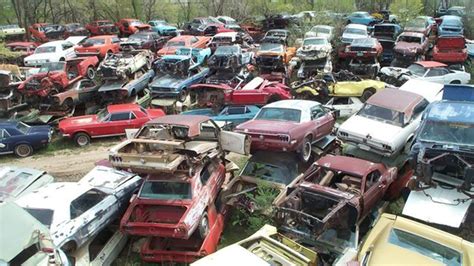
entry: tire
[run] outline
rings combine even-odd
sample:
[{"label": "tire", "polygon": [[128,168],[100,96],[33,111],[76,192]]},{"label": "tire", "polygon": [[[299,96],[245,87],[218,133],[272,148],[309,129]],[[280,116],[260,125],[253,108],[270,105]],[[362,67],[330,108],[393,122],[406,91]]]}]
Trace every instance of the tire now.
[{"label": "tire", "polygon": [[95,76],[95,71],[92,66],[89,66],[87,69],[86,74],[89,79],[93,80]]},{"label": "tire", "polygon": [[310,136],[306,136],[304,140],[299,154],[301,159],[304,161],[302,162],[308,162],[311,156],[311,138]]},{"label": "tire", "polygon": [[187,91],[186,89],[182,89],[181,92],[180,91],[178,98],[179,96],[178,100],[182,102],[185,102],[186,100],[187,95]]},{"label": "tire", "polygon": [[61,62],[65,61],[65,58],[62,57],[58,60]]},{"label": "tire", "polygon": [[374,93],[371,89],[366,89],[363,93],[361,97],[360,97],[362,102],[366,102]]},{"label": "tire", "polygon": [[458,80],[454,80],[449,83],[451,84],[460,84],[462,83]]},{"label": "tire", "polygon": [[77,246],[75,242],[74,241],[70,241],[68,242],[61,247],[61,248],[66,254],[70,254],[76,250],[77,248]]},{"label": "tire", "polygon": [[14,152],[18,157],[23,158],[30,156],[33,152],[33,148],[28,144],[20,144],[15,147]]},{"label": "tire", "polygon": [[91,139],[89,135],[85,133],[78,133],[74,135],[74,140],[78,146],[83,147],[89,145]]},{"label": "tire", "polygon": [[200,237],[203,239],[205,239],[209,233],[210,230],[209,225],[209,221],[208,217],[207,212],[203,214],[199,222],[198,228]]}]

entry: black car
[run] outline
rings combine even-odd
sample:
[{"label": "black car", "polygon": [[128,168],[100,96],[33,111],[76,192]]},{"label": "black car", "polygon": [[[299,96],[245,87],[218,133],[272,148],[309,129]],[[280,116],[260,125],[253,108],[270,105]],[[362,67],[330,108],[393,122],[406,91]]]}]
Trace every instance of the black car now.
[{"label": "black car", "polygon": [[89,32],[85,27],[78,23],[69,23],[71,24],[67,24],[63,27],[65,27],[65,34],[64,32],[65,38],[72,36],[89,36]]},{"label": "black car", "polygon": [[140,49],[148,49],[155,52],[162,48],[169,39],[169,37],[164,37],[160,36],[157,32],[151,31],[142,31],[129,36],[128,40],[120,44],[121,47],[127,49],[127,48]]},{"label": "black car", "polygon": [[52,128],[46,125],[38,126],[30,126],[18,121],[4,121],[0,123],[0,154],[9,154],[13,153],[20,157],[25,157],[29,156],[36,150],[46,146],[50,143],[52,135]]}]

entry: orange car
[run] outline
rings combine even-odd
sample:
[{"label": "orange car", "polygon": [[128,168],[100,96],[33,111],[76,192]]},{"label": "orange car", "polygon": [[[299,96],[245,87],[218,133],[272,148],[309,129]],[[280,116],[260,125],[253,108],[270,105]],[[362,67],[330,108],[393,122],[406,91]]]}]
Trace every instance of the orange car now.
[{"label": "orange car", "polygon": [[168,55],[175,54],[176,49],[179,47],[183,47],[202,48],[202,49],[206,48],[208,43],[211,39],[209,37],[199,36],[185,35],[181,35],[171,39],[167,42],[163,48],[158,51],[158,56]]},{"label": "orange car", "polygon": [[141,30],[141,31],[146,30],[150,30],[151,26],[148,24],[146,24],[137,19],[132,19],[129,18],[125,19],[121,19],[118,23],[117,21],[116,25],[119,29],[121,36],[128,36],[137,32]]},{"label": "orange car", "polygon": [[111,35],[99,35],[101,36],[96,36],[88,38],[82,45],[75,48],[76,55],[81,56],[97,56],[103,58],[108,54],[118,53],[120,46],[120,40],[117,36]]},{"label": "orange car", "polygon": [[275,38],[265,38],[258,50],[256,54],[256,62],[259,68],[264,69],[272,70],[276,70],[285,69],[285,67],[296,54],[296,47],[287,47],[282,40]]}]

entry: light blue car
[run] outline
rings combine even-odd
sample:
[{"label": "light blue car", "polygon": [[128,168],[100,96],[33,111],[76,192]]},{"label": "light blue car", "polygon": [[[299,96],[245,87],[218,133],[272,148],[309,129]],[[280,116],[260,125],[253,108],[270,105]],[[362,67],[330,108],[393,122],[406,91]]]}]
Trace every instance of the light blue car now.
[{"label": "light blue car", "polygon": [[213,109],[209,108],[200,109],[196,109],[183,112],[180,114],[187,115],[203,115],[208,116],[214,121],[219,121],[225,123],[224,128],[230,130],[234,128],[238,125],[249,120],[253,119],[260,109],[259,107],[252,105],[244,105],[242,106],[228,106],[218,113],[216,113]]},{"label": "light blue car", "polygon": [[442,17],[442,21],[439,27],[438,34],[439,36],[464,35],[464,28],[463,23],[461,18],[457,16],[447,15],[446,15]]},{"label": "light blue car", "polygon": [[182,47],[178,48],[177,47],[175,54],[178,55],[192,56],[192,61],[197,65],[202,65],[207,62],[207,60],[211,55],[211,49],[209,48],[201,49],[201,48]]},{"label": "light blue car", "polygon": [[377,23],[381,21],[382,20],[378,20],[372,16],[367,12],[363,11],[352,12],[349,16],[346,17],[347,21],[347,24],[360,24],[368,26],[372,26]]},{"label": "light blue car", "polygon": [[178,35],[178,31],[177,27],[172,26],[168,24],[165,20],[152,20],[147,23],[152,27],[152,30],[156,32],[162,36],[176,36]]}]

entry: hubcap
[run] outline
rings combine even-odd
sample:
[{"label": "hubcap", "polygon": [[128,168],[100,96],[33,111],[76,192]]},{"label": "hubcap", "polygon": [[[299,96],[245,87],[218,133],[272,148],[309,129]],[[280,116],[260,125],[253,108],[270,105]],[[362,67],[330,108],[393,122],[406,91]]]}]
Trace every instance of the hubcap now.
[{"label": "hubcap", "polygon": [[18,151],[19,155],[24,156],[26,156],[29,152],[29,147],[24,145],[22,145],[18,147]]},{"label": "hubcap", "polygon": [[310,155],[311,148],[311,144],[308,142],[306,143],[305,143],[303,151],[303,156],[305,160],[308,160]]},{"label": "hubcap", "polygon": [[80,136],[78,139],[78,144],[81,146],[87,145],[88,139],[87,141],[87,137],[83,136]]}]

